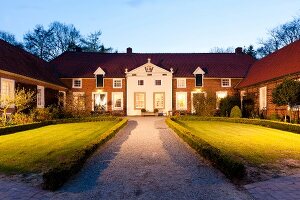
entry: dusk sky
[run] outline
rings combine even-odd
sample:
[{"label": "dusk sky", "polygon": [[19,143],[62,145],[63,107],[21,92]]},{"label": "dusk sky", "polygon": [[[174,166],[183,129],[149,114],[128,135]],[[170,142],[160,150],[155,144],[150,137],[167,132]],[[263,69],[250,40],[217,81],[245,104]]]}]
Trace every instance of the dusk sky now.
[{"label": "dusk sky", "polygon": [[110,46],[116,49],[120,52],[124,52],[127,47],[132,47],[134,52],[208,52],[212,47],[247,46],[250,44],[258,45],[258,38],[267,38],[267,31],[300,15],[300,0],[211,0],[207,1],[197,0],[87,0],[16,0],[6,1],[2,0],[0,10],[0,30],[9,32],[15,34],[18,40],[22,40],[23,34],[33,29],[36,24],[41,24],[47,27],[52,21],[58,21],[74,25],[84,35],[100,29],[102,32],[102,41],[106,46]]}]

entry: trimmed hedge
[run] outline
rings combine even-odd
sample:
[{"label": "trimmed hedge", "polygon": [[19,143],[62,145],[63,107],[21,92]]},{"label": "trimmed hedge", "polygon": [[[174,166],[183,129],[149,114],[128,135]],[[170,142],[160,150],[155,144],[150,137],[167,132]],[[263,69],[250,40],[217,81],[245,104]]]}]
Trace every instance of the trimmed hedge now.
[{"label": "trimmed hedge", "polygon": [[98,147],[106,142],[114,136],[120,129],[126,125],[128,120],[126,119],[122,119],[115,125],[107,131],[101,135],[93,141],[81,149],[76,152],[70,162],[59,163],[57,167],[54,168],[49,170],[43,174],[43,189],[54,190],[55,190],[62,186],[70,177],[78,172],[82,167],[85,162],[88,158]]},{"label": "trimmed hedge", "polygon": [[194,135],[187,129],[182,126],[179,123],[181,122],[174,121],[174,118],[167,118],[166,122],[170,128],[171,128],[186,142],[200,154],[205,158],[211,161],[214,166],[215,166],[223,172],[227,177],[232,179],[236,178],[241,179],[246,176],[246,168],[244,164],[239,159],[232,156],[227,155],[223,153],[217,148],[210,145],[210,144]]},{"label": "trimmed hedge", "polygon": [[103,121],[113,121],[119,119],[118,117],[112,116],[103,116],[99,117],[92,117],[80,118],[76,118],[60,119],[47,121],[32,123],[28,124],[18,125],[3,127],[0,128],[0,136],[3,135],[12,134],[17,132],[29,130],[39,128],[44,126],[56,124],[71,123],[84,122]]},{"label": "trimmed hedge", "polygon": [[295,133],[300,134],[300,125],[298,124],[293,124],[282,122],[268,120],[260,119],[254,119],[240,118],[236,118],[216,117],[206,117],[188,116],[184,116],[180,117],[173,117],[171,118],[175,120],[190,121],[218,121],[235,123],[239,123],[257,125],[266,127]]}]

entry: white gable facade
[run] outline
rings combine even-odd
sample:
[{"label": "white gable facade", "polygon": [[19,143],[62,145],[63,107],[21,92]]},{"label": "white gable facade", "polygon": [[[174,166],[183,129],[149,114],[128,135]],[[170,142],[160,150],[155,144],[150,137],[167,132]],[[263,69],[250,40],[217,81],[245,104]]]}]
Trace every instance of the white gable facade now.
[{"label": "white gable facade", "polygon": [[151,63],[150,58],[145,64],[130,71],[126,71],[127,93],[127,115],[131,116],[140,115],[142,114],[142,110],[146,110],[147,112],[151,112],[158,111],[158,113],[162,113],[166,114],[170,111],[172,111],[172,69],[169,71],[162,68]]}]

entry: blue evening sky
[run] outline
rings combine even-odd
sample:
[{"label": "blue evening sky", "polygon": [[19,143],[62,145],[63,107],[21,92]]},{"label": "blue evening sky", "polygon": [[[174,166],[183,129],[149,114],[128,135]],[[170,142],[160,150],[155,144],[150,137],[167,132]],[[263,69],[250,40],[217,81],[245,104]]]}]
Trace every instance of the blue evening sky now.
[{"label": "blue evening sky", "polygon": [[134,52],[208,52],[212,47],[247,46],[253,43],[256,47],[259,38],[266,38],[268,30],[280,24],[291,20],[296,16],[300,16],[300,0],[180,0],[2,0],[0,10],[0,29],[15,34],[18,40],[22,40],[23,34],[33,29],[36,24],[41,24],[47,27],[52,21],[57,21],[74,24],[76,28],[84,35],[99,29],[103,32],[102,39],[103,43],[116,49],[120,52],[124,52],[127,47],[131,46]]}]

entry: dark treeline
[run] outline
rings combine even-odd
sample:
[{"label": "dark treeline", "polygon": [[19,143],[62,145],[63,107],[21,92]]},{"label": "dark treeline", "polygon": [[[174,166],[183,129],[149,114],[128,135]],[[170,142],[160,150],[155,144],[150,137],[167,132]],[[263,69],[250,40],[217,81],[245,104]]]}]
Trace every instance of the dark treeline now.
[{"label": "dark treeline", "polygon": [[47,61],[49,61],[55,58],[61,54],[66,51],[74,51],[78,50],[88,52],[111,52],[114,50],[110,47],[108,48],[104,46],[100,39],[101,35],[102,34],[100,30],[91,33],[86,36],[82,36],[79,31],[74,25],[70,24],[66,24],[59,22],[53,22],[46,28],[41,25],[36,25],[33,30],[30,31],[23,36],[23,43],[16,40],[15,36],[12,34],[4,31],[0,31],[0,38],[16,46],[23,48],[29,52]]}]

